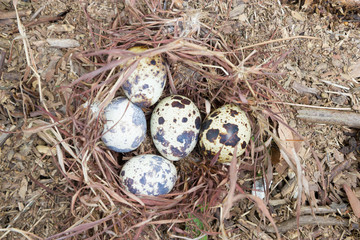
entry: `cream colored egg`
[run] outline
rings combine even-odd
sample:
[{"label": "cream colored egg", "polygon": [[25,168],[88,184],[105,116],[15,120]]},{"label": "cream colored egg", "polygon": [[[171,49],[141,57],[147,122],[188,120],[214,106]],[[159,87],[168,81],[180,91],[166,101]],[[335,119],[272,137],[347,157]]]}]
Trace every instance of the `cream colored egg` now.
[{"label": "cream colored egg", "polygon": [[238,106],[233,104],[229,104],[221,107],[212,112],[203,122],[199,138],[199,142],[200,150],[204,156],[211,160],[215,157],[218,152],[221,151],[219,155],[218,161],[222,163],[231,162],[233,155],[235,146],[238,145],[236,153],[237,157],[241,156],[245,151],[251,136],[251,128],[249,120],[243,110]]},{"label": "cream colored egg", "polygon": [[198,140],[198,136],[200,131],[201,121],[200,112],[194,103],[189,99],[183,96],[177,95],[172,95],[160,101],[153,111],[150,123],[151,135],[155,146],[162,156],[170,160],[177,161],[189,155],[196,145]]},{"label": "cream colored egg", "polygon": [[174,186],[176,182],[177,178],[177,172],[176,168],[172,162],[160,156],[149,154],[139,155],[132,158],[125,163],[120,173],[120,177],[121,181],[129,192],[136,194],[156,196],[166,194],[170,192]]},{"label": "cream colored egg", "polygon": [[[164,59],[159,55],[151,57],[146,57],[140,60],[136,69],[132,73],[122,86],[125,94],[129,99],[132,102],[140,107],[148,107],[156,103],[159,99],[162,93],[166,83],[167,75]],[[145,46],[138,46],[127,49],[132,52],[139,53],[147,50],[149,48]]]}]

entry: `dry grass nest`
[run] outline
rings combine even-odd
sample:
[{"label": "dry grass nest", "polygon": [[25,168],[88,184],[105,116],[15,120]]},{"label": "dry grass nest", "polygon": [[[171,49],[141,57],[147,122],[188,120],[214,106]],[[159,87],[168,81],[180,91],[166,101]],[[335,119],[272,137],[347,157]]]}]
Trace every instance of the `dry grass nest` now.
[{"label": "dry grass nest", "polygon": [[[139,1],[133,5],[125,5],[121,15],[117,14],[115,22],[121,25],[109,25],[108,29],[98,26],[96,21],[88,18],[89,29],[93,39],[93,45],[87,52],[74,52],[70,60],[86,67],[88,72],[67,86],[60,86],[59,91],[65,103],[64,107],[58,110],[48,109],[44,103],[43,110],[43,119],[32,122],[27,132],[37,132],[41,138],[56,149],[53,159],[67,183],[60,193],[72,197],[71,211],[73,215],[73,226],[62,233],[49,237],[49,239],[64,239],[73,236],[88,236],[88,239],[120,237],[124,239],[168,238],[179,236],[186,238],[217,235],[230,236],[233,230],[228,230],[226,224],[230,210],[241,199],[249,199],[245,205],[256,204],[260,213],[267,217],[263,225],[274,223],[262,200],[251,195],[251,187],[246,189],[237,182],[239,176],[255,177],[260,173],[265,176],[271,167],[269,151],[272,140],[279,141],[273,131],[280,120],[271,103],[280,101],[271,89],[282,88],[277,82],[280,75],[276,67],[288,53],[261,52],[261,45],[239,47],[239,43],[224,38],[214,27],[217,21],[215,15],[195,10],[184,11],[168,10],[157,1]],[[162,98],[172,94],[179,94],[188,97],[198,106],[203,118],[213,109],[228,103],[236,103],[249,114],[253,131],[251,140],[245,153],[237,163],[234,159],[230,165],[210,164],[212,159],[204,159],[196,149],[187,158],[175,163],[178,171],[178,179],[173,191],[166,195],[142,197],[134,195],[126,191],[119,181],[119,173],[124,161],[138,154],[157,153],[150,137],[135,151],[125,154],[116,153],[107,149],[101,141],[103,120],[91,113],[90,103],[101,102],[100,109],[106,107],[114,97],[122,95],[120,87],[135,68],[139,60],[146,56],[162,55],[167,61],[168,82],[163,94]],[[142,53],[133,53],[125,50],[136,45],[146,45],[152,47]],[[130,61],[137,57],[129,66],[120,70],[119,66]],[[153,107],[144,110],[148,120]]]}]

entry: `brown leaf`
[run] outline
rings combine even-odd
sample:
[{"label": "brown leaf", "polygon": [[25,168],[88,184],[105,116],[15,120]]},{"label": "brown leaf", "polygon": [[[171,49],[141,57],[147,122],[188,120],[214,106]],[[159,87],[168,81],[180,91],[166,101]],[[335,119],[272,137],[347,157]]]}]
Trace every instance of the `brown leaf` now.
[{"label": "brown leaf", "polygon": [[350,186],[345,183],[344,182],[343,187],[345,191],[352,209],[354,213],[357,218],[360,218],[360,201],[356,196],[350,187]]}]

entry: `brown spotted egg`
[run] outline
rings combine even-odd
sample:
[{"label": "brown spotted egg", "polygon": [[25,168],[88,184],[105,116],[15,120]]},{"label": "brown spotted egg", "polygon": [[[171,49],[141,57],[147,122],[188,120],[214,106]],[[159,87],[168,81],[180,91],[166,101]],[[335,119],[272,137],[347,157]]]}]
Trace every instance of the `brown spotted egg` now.
[{"label": "brown spotted egg", "polygon": [[[127,80],[123,83],[122,88],[125,94],[129,99],[132,102],[140,107],[148,107],[156,103],[159,99],[163,91],[166,82],[167,76],[164,59],[159,55],[151,57],[145,57],[139,61],[137,68],[132,73]],[[128,50],[135,53],[140,53],[147,50],[149,48],[145,46],[136,46],[129,49]]]},{"label": "brown spotted egg", "polygon": [[218,161],[222,163],[231,162],[233,155],[235,146],[238,144],[236,156],[239,156],[243,154],[249,142],[251,135],[251,128],[249,120],[244,111],[243,112],[239,106],[233,104],[229,104],[217,109],[207,116],[203,123],[199,138],[199,144],[202,154],[210,160],[221,150]]},{"label": "brown spotted egg", "polygon": [[151,135],[155,146],[162,156],[170,160],[177,161],[189,155],[196,145],[201,125],[201,119],[199,110],[191,100],[183,96],[177,95],[172,95],[160,101],[153,111],[150,122]]}]

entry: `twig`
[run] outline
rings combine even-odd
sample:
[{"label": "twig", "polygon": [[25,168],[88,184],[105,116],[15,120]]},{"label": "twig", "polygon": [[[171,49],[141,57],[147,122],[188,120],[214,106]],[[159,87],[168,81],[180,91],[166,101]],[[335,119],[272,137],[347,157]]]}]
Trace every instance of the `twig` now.
[{"label": "twig", "polygon": [[235,49],[235,51],[251,48],[268,44],[283,41],[297,39],[311,39],[320,40],[320,38],[308,36],[295,36],[291,37],[285,38],[271,40],[259,43],[252,45],[247,46]]},{"label": "twig", "polygon": [[275,103],[282,104],[286,105],[302,107],[310,108],[323,109],[335,110],[344,111],[349,111],[353,109],[351,108],[342,108],[332,107],[328,107],[312,105],[299,104],[284,102],[272,102]]},{"label": "twig", "polygon": [[[12,11],[6,12],[0,11],[0,19],[9,19],[16,18],[16,11]],[[18,11],[19,16],[21,17],[25,16],[30,15],[31,11],[31,10],[26,10],[21,11]]]},{"label": "twig", "polygon": [[[345,227],[349,226],[349,225],[348,221],[332,217],[322,216],[315,216],[307,215],[305,216],[300,216],[299,221],[299,225],[302,226],[308,225],[329,226],[345,226]],[[283,222],[277,225],[278,227],[278,231],[282,233],[292,230],[297,228],[297,224],[296,217],[289,220]],[[266,226],[268,227],[263,227],[263,231],[264,230],[271,233],[275,233],[275,229],[271,226]]]},{"label": "twig", "polygon": [[329,124],[344,125],[349,127],[360,128],[360,114],[352,112],[345,111],[341,111],[322,109],[305,109],[301,110],[298,110],[298,118],[306,121],[311,122]]},{"label": "twig", "polygon": [[360,201],[352,190],[348,184],[344,183],[343,186],[343,187],[345,191],[352,209],[354,213],[357,218],[360,218]]}]

